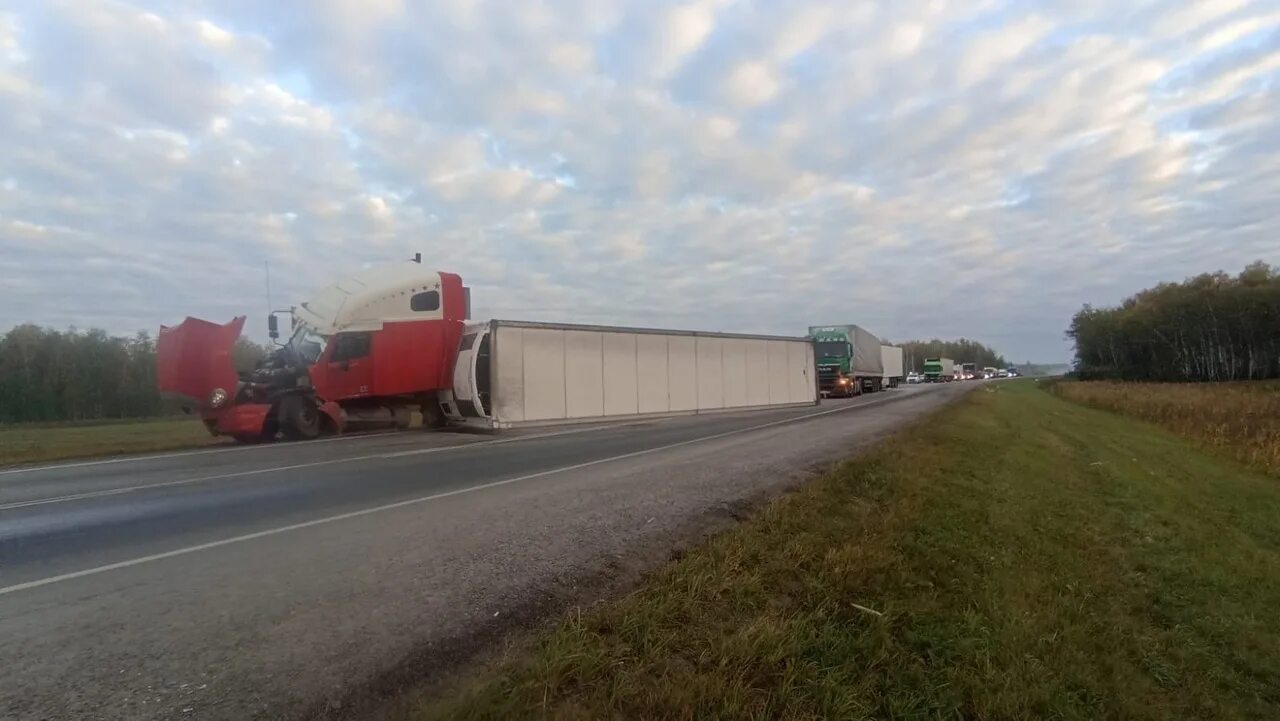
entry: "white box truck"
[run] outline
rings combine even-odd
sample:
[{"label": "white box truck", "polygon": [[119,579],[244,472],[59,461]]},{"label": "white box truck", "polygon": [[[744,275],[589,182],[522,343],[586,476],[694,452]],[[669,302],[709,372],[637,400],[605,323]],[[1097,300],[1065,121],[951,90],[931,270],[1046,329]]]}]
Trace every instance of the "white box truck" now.
[{"label": "white box truck", "polygon": [[883,370],[882,386],[886,388],[894,388],[904,381],[905,377],[903,348],[889,345],[882,345],[881,350]]}]

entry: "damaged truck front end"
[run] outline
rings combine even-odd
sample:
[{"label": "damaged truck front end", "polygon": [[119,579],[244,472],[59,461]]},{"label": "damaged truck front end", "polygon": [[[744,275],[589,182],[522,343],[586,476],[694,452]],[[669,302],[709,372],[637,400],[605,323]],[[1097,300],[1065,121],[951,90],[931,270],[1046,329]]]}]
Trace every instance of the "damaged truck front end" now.
[{"label": "damaged truck front end", "polygon": [[323,347],[323,340],[300,330],[289,343],[277,349],[251,370],[236,370],[232,354],[246,318],[239,317],[224,325],[189,317],[177,326],[161,328],[157,342],[157,380],[159,389],[177,400],[187,412],[198,412],[210,434],[228,436],[245,443],[271,440],[280,434],[303,438],[318,436],[326,424],[325,415],[311,396],[308,368]]}]

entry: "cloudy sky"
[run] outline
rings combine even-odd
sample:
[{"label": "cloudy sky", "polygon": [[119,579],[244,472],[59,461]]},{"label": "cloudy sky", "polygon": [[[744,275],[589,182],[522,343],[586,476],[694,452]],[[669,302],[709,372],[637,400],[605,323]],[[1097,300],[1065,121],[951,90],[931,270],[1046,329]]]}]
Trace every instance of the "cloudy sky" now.
[{"label": "cloudy sky", "polygon": [[1063,329],[1082,302],[1107,303],[1159,281],[1280,256],[1280,0],[1136,0],[812,2],[705,0],[690,2],[408,0],[7,1],[0,15],[0,329],[24,321],[130,332],[195,315],[221,320],[244,313],[263,326],[265,260],[270,262],[276,306],[304,300],[309,289],[365,264],[421,253],[435,267],[459,272],[472,287],[478,316],[798,334],[810,323],[857,322],[888,338],[962,335],[987,341],[1017,360],[1067,360]]}]

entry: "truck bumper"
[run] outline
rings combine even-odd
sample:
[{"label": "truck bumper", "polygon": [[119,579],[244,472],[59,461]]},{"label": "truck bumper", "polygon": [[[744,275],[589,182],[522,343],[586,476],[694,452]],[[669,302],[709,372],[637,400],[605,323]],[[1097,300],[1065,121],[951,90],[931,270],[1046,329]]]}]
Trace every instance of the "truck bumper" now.
[{"label": "truck bumper", "polygon": [[238,438],[258,438],[263,435],[271,409],[269,404],[239,404],[216,410],[207,410],[201,415],[206,427],[214,436],[232,436]]}]

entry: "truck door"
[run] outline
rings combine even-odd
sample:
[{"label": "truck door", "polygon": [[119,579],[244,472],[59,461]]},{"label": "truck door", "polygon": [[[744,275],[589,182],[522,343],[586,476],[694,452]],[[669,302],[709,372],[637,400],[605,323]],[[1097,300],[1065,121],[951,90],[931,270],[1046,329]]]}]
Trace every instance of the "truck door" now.
[{"label": "truck door", "polygon": [[324,367],[324,383],[316,383],[316,391],[327,400],[336,400],[370,395],[373,384],[373,369],[372,356],[373,334],[369,332],[349,332],[335,335],[331,342],[332,348]]}]

